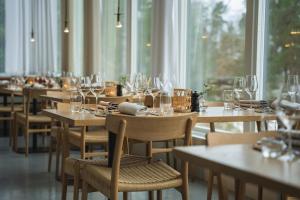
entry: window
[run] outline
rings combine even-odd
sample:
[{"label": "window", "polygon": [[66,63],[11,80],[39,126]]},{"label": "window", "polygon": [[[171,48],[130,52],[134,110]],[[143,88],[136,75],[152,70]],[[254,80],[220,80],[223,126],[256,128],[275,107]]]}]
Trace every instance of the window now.
[{"label": "window", "polygon": [[120,11],[122,15],[120,17],[122,28],[117,28],[116,26],[117,18],[115,14],[117,11],[118,5],[118,1],[111,1],[102,0],[100,3],[100,28],[100,43],[97,45],[100,45],[100,64],[101,72],[104,76],[105,80],[119,80],[120,76],[127,73],[127,51],[129,51],[127,48],[127,11],[126,13],[127,6],[126,1],[120,1]]},{"label": "window", "polygon": [[265,94],[265,99],[271,99],[277,96],[282,83],[283,83],[283,74],[299,74],[300,70],[300,2],[292,0],[273,0],[268,2],[265,9],[266,13],[266,32],[265,36],[266,44],[266,50],[265,59],[266,63],[265,76],[265,82],[266,84],[264,88]]},{"label": "window", "polygon": [[152,46],[151,39],[152,17],[152,0],[140,0],[138,1],[137,2],[137,17],[133,20],[137,20],[137,41],[136,46],[137,54],[137,71],[143,73],[151,75],[151,44]]},{"label": "window", "polygon": [[210,100],[221,100],[223,90],[232,87],[232,76],[244,75],[245,71],[244,55],[245,53],[245,29],[246,7],[246,0],[240,0],[235,1],[225,0],[217,0],[213,1],[207,0],[189,0],[188,6],[187,49],[187,86],[197,91],[202,90],[202,86],[204,83],[208,83],[210,89],[207,98]]}]

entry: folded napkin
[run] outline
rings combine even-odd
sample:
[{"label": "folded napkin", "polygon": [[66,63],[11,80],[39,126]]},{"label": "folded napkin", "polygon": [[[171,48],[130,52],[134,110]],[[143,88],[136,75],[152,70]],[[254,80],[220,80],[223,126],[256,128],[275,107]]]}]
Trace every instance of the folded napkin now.
[{"label": "folded napkin", "polygon": [[132,115],[137,115],[138,112],[147,110],[147,107],[145,106],[139,105],[134,103],[124,102],[119,104],[118,108],[120,112],[120,113]]}]

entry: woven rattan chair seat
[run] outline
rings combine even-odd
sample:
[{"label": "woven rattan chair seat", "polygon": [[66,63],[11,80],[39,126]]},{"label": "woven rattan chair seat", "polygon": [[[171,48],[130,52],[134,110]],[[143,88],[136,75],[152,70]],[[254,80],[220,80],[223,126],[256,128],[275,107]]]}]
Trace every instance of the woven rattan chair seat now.
[{"label": "woven rattan chair seat", "polygon": [[[180,173],[161,161],[156,161],[156,162],[145,164],[122,166],[120,170],[119,181],[119,191],[137,191],[152,190],[163,189],[173,187],[177,187],[181,185],[182,181],[180,177]],[[82,176],[84,180],[92,185],[101,187],[101,185],[110,183],[111,179],[111,168],[93,165],[86,165],[82,172]]]}]

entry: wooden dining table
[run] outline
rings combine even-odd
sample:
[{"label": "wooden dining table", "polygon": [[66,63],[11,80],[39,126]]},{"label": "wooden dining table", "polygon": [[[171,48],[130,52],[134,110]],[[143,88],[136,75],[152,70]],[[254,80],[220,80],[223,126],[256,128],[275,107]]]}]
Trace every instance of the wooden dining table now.
[{"label": "wooden dining table", "polygon": [[208,107],[206,111],[204,112],[200,112],[198,116],[197,121],[199,123],[206,123],[210,124],[210,130],[211,132],[215,132],[215,123],[236,122],[256,122],[258,131],[261,131],[261,123],[262,121],[271,120],[276,120],[276,115],[272,113],[258,113],[254,111],[244,110],[226,110],[225,111],[223,107]]},{"label": "wooden dining table", "polygon": [[174,151],[175,155],[182,160],[207,169],[234,177],[236,181],[241,181],[256,184],[275,191],[278,191],[291,196],[300,197],[300,161],[299,159],[293,162],[288,162],[277,159],[265,158],[262,156],[261,152],[253,149],[253,146],[249,145],[223,145],[214,147],[202,146],[176,147]]}]

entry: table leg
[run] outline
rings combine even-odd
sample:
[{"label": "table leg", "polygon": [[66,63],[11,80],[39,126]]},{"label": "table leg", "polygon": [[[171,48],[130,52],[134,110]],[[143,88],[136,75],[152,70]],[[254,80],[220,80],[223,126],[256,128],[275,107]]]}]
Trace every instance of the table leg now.
[{"label": "table leg", "polygon": [[[9,135],[6,133],[8,133],[7,129],[8,131],[8,121],[6,120],[4,120],[3,125],[3,130],[4,136],[5,136]],[[9,96],[7,94],[3,94],[3,106],[7,106],[8,104],[7,97]],[[7,115],[5,112],[4,117],[7,117]]]},{"label": "table leg", "polygon": [[261,130],[261,121],[256,121],[257,129],[258,132],[262,131]]},{"label": "table leg", "polygon": [[245,192],[245,183],[243,182],[239,179],[235,179],[235,200],[243,200],[245,195],[244,196]]},{"label": "table leg", "polygon": [[210,122],[210,132],[215,132],[215,126],[213,122]]}]

